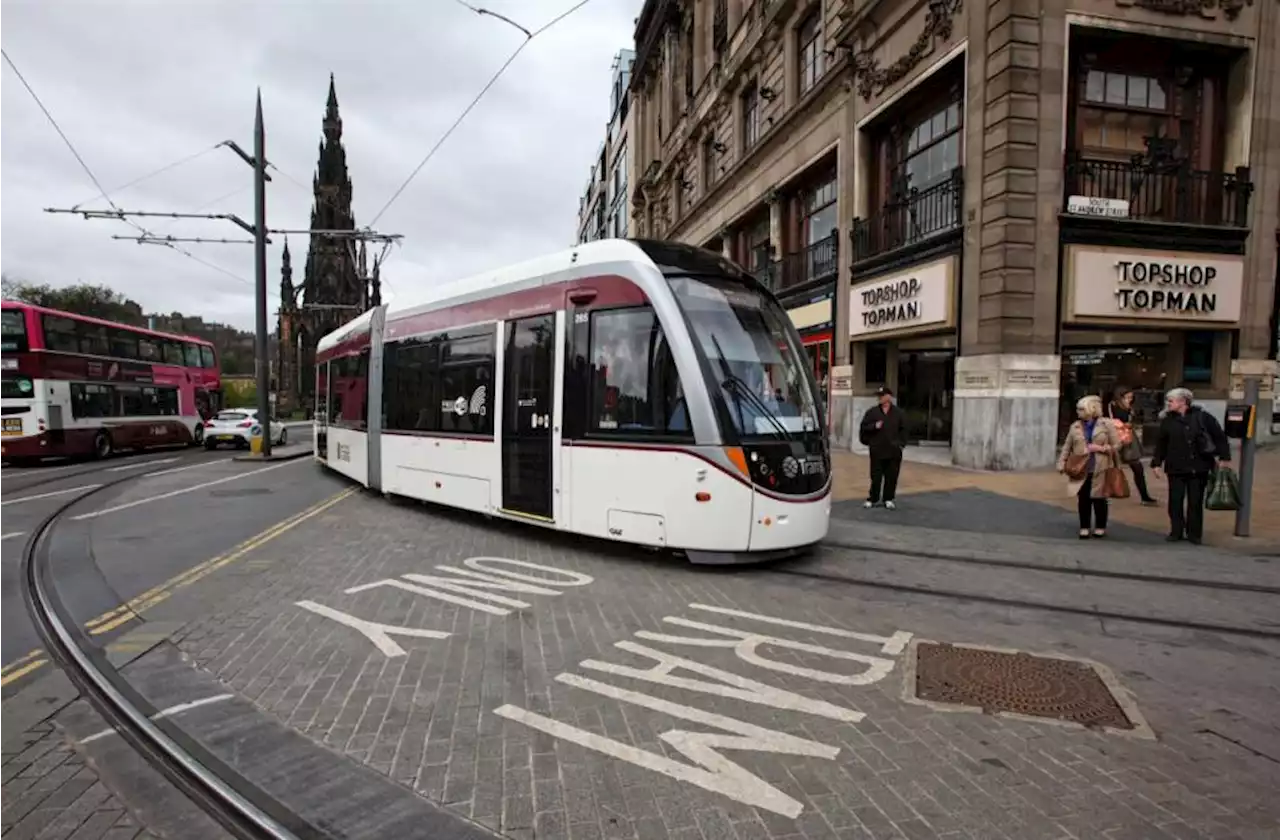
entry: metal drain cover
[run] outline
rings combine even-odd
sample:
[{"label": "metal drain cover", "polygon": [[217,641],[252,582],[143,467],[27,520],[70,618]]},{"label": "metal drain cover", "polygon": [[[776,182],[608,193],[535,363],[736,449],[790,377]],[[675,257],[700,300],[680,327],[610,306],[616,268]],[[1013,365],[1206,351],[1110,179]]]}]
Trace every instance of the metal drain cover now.
[{"label": "metal drain cover", "polygon": [[930,702],[976,707],[989,714],[1003,712],[1070,722],[1092,728],[1099,726],[1132,731],[1133,725],[1094,668],[1085,663],[1020,653],[1006,653],[939,643],[922,643],[917,644],[916,680],[915,691],[918,699]]}]

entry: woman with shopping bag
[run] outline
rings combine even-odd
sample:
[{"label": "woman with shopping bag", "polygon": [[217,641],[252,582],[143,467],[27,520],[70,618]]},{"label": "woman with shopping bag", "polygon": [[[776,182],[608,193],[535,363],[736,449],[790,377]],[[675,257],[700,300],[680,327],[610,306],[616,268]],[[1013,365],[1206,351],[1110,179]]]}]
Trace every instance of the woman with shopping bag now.
[{"label": "woman with shopping bag", "polygon": [[1121,445],[1119,456],[1121,463],[1128,465],[1133,475],[1133,482],[1144,506],[1154,506],[1159,503],[1149,492],[1142,463],[1143,448],[1132,426],[1134,391],[1124,386],[1118,386],[1107,409],[1107,415],[1114,423]]}]

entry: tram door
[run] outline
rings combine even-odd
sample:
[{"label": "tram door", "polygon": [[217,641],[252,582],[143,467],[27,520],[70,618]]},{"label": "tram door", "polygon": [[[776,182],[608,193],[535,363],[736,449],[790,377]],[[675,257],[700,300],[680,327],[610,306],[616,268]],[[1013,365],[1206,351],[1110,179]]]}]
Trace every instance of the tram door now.
[{"label": "tram door", "polygon": [[503,508],[507,511],[548,519],[552,518],[553,460],[552,456],[553,380],[555,324],[554,313],[507,322],[504,367],[502,439],[502,468]]}]

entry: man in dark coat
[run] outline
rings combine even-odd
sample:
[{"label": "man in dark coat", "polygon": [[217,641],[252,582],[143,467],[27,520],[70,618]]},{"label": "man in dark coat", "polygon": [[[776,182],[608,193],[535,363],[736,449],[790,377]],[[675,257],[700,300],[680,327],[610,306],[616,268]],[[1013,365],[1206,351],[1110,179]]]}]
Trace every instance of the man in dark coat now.
[{"label": "man in dark coat", "polygon": [[865,413],[860,424],[859,441],[868,447],[870,464],[870,489],[864,507],[871,508],[883,501],[886,509],[892,510],[896,508],[895,496],[907,435],[906,423],[902,411],[894,404],[892,391],[885,386],[877,390],[878,404]]},{"label": "man in dark coat", "polygon": [[1168,507],[1171,528],[1166,540],[1173,542],[1185,539],[1196,545],[1202,542],[1205,493],[1210,473],[1219,465],[1229,464],[1231,459],[1230,445],[1222,428],[1215,417],[1192,404],[1193,393],[1184,388],[1175,388],[1166,395],[1167,410],[1160,423],[1151,464],[1155,475],[1159,478],[1162,470],[1167,473],[1169,490]]}]

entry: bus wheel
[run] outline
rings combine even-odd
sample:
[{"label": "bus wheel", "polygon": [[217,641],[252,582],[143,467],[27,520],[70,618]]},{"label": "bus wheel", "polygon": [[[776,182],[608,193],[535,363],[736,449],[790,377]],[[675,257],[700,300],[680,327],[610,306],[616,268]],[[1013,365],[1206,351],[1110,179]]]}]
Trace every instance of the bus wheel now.
[{"label": "bus wheel", "polygon": [[111,456],[113,449],[112,442],[110,436],[106,431],[100,430],[95,436],[93,443],[93,452],[95,457],[99,459],[104,459]]},{"label": "bus wheel", "polygon": [[199,421],[193,431],[191,445],[194,446],[202,445],[204,433],[204,426],[203,421]]}]

